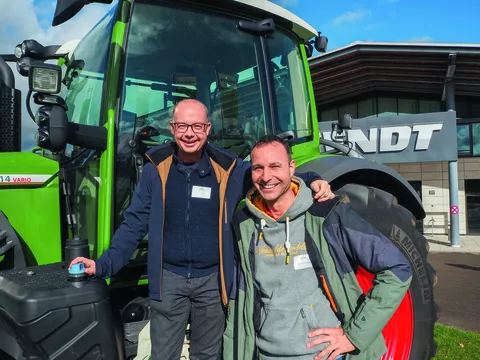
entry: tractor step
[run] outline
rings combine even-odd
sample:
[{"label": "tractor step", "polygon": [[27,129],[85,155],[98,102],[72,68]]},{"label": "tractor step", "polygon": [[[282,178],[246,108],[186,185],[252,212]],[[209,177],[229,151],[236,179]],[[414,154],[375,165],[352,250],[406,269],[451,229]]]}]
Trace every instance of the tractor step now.
[{"label": "tractor step", "polygon": [[138,341],[139,335],[142,329],[148,324],[148,320],[141,320],[143,321],[125,323],[124,326],[125,341],[124,342],[125,358],[130,360],[135,358],[137,354],[138,346]]},{"label": "tractor step", "polygon": [[124,324],[125,334],[125,339],[130,342],[137,343],[138,343],[138,340],[139,334],[143,328],[147,325],[148,321],[149,320],[144,320],[142,321],[126,323]]}]

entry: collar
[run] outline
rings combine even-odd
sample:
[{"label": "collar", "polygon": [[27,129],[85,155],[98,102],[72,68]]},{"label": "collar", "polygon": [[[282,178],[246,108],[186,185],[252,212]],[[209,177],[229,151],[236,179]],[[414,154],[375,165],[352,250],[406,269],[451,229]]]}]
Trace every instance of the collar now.
[{"label": "collar", "polygon": [[197,170],[200,176],[203,177],[209,175],[211,171],[211,166],[209,158],[207,153],[205,150],[206,146],[204,146],[202,150],[202,154],[201,159],[194,163],[185,163],[180,160],[177,155],[178,147],[175,145],[172,153],[173,161],[176,167],[180,170],[186,166],[189,166],[195,164],[195,170]]}]

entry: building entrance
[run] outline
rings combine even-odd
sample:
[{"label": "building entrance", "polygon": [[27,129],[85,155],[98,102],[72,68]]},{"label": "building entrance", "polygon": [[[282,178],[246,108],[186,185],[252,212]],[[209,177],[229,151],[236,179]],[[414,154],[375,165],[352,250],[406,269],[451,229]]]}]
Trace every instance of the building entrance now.
[{"label": "building entrance", "polygon": [[467,234],[480,234],[480,180],[476,179],[469,180],[465,180],[466,209],[467,229]]}]

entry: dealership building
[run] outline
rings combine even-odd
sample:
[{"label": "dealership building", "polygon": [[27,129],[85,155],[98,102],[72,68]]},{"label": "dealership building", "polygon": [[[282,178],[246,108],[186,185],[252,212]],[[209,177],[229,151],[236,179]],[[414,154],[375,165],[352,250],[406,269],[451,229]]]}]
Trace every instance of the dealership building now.
[{"label": "dealership building", "polygon": [[[348,113],[352,118],[352,130],[346,134],[351,146],[367,159],[381,162],[401,174],[420,195],[426,214],[425,220],[417,222],[418,229],[424,233],[449,234],[451,214],[456,214],[455,225],[460,234],[480,234],[480,44],[398,43],[356,42],[309,59],[311,75],[315,94],[321,136],[325,138],[330,136],[331,123],[343,118]],[[458,189],[458,199],[451,203],[449,188]]]}]

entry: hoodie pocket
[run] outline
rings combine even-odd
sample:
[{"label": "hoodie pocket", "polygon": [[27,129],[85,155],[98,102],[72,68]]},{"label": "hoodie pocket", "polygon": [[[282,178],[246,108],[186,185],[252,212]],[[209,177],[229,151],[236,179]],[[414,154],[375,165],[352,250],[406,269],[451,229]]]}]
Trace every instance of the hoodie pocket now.
[{"label": "hoodie pocket", "polygon": [[265,306],[261,314],[261,320],[257,338],[257,344],[261,353],[267,354],[271,357],[298,356],[316,354],[324,347],[322,345],[311,349],[307,348],[307,344],[310,340],[308,337],[308,332],[318,327],[318,323],[313,308],[310,304],[306,304],[300,307],[285,307]]},{"label": "hoodie pocket", "polygon": [[306,323],[310,331],[320,327],[318,323],[317,319],[313,310],[313,305],[311,304],[305,304],[300,310],[300,314]]}]

